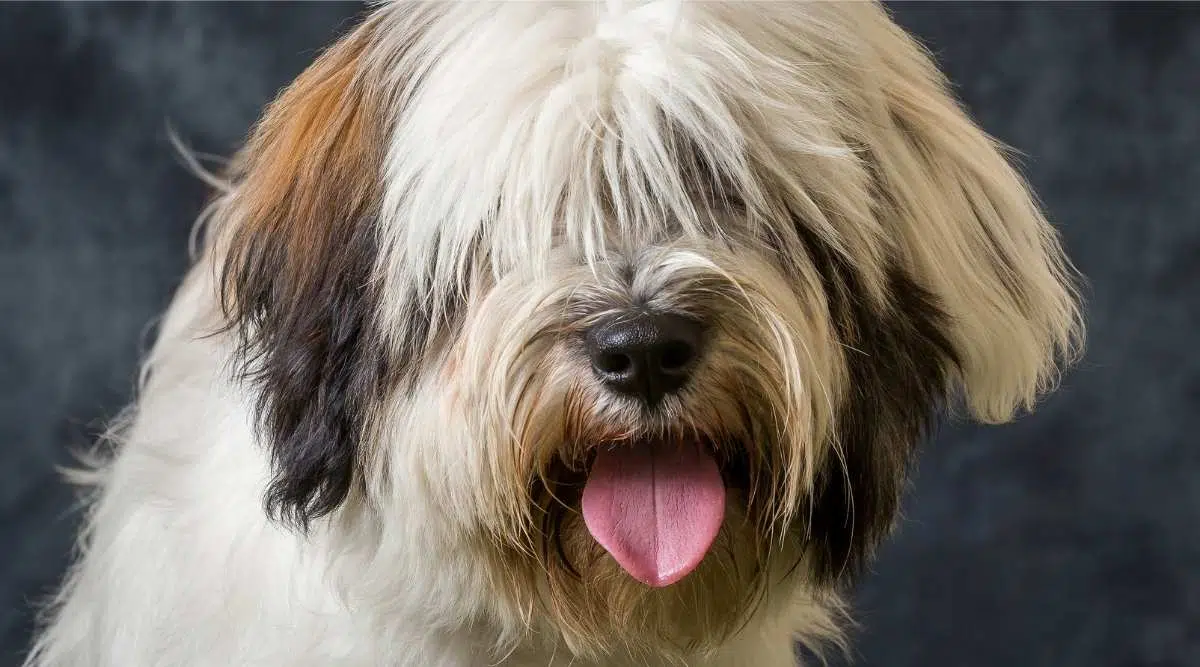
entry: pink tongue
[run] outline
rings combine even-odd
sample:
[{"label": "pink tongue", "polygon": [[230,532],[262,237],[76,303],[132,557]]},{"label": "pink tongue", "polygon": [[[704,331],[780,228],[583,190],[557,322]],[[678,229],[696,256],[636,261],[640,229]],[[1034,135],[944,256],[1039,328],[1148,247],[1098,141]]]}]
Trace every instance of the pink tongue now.
[{"label": "pink tongue", "polygon": [[599,452],[582,495],[582,510],[586,525],[594,538],[632,577],[650,586],[665,587],[682,579],[700,564],[720,529],[725,512],[725,487],[715,460],[694,445],[664,447],[633,444]]}]

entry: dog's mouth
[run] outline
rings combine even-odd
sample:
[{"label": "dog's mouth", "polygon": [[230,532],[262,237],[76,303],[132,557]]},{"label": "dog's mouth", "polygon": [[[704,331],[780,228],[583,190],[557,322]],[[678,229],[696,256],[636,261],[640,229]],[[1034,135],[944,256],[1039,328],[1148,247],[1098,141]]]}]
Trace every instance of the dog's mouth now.
[{"label": "dog's mouth", "polygon": [[666,587],[683,579],[699,565],[710,549],[724,521],[727,488],[718,460],[708,442],[668,441],[640,441],[601,446],[596,449],[582,494],[582,511],[587,530],[630,576],[652,587]]}]

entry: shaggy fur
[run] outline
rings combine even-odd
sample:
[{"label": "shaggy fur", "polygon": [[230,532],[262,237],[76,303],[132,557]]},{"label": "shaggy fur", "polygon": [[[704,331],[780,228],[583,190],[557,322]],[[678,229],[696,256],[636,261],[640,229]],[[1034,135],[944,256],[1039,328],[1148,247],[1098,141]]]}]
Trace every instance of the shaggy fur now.
[{"label": "shaggy fur", "polygon": [[[872,3],[399,2],[373,6],[361,24],[322,56],[272,104],[225,177],[227,184],[207,217],[204,246],[166,316],[134,406],[113,432],[114,449],[85,480],[94,491],[80,550],[27,663],[28,667],[279,666],[791,665],[795,639],[816,648],[842,642],[840,591],[893,525],[911,453],[939,411],[960,401],[981,421],[1004,422],[1053,385],[1059,366],[1079,349],[1081,326],[1070,268],[1050,227],[998,147],[964,115],[926,53]],[[591,536],[580,518],[580,490],[600,445],[699,441],[718,459],[730,507],[715,544],[695,572],[673,586],[652,589],[629,577]],[[652,409],[608,390],[591,371],[583,343],[590,326],[633,309],[684,316],[703,323],[708,341],[687,385]]]}]

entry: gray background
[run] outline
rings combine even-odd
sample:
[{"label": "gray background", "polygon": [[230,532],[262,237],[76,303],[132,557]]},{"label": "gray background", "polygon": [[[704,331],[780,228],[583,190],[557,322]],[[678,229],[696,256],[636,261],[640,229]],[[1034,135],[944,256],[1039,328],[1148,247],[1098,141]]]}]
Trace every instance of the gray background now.
[{"label": "gray background", "polygon": [[[934,48],[967,104],[988,130],[1026,153],[1025,167],[1080,268],[1089,276],[1090,353],[1037,414],[1009,427],[948,426],[925,447],[902,529],[858,590],[857,664],[888,667],[1200,665],[1200,452],[1194,440],[1200,421],[1200,357],[1196,351],[1200,298],[1200,4],[902,4],[893,5],[897,18]],[[165,306],[186,264],[186,236],[206,192],[175,160],[166,138],[166,120],[197,150],[228,155],[269,98],[304,67],[359,6],[315,4],[5,4],[0,5],[0,535],[0,665],[17,663],[32,622],[27,602],[50,589],[66,563],[76,514],[52,467],[67,461],[66,447],[84,445],[130,396],[145,325]]]}]

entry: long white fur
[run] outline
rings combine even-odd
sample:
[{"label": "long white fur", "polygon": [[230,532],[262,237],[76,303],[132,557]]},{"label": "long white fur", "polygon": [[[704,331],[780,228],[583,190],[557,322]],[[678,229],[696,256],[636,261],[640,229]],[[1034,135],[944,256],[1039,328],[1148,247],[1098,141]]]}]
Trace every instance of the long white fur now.
[{"label": "long white fur", "polygon": [[[643,291],[660,299],[687,298],[689,279],[720,286],[722,311],[745,321],[713,377],[739,372],[772,389],[781,427],[806,446],[779,512],[791,511],[824,456],[835,403],[844,390],[844,361],[823,305],[819,276],[801,268],[802,287],[785,277],[747,241],[787,209],[801,212],[812,229],[864,272],[864,298],[883,301],[885,259],[894,258],[929,285],[954,320],[954,342],[965,355],[961,384],[977,417],[1002,421],[1052,382],[1055,353],[1073,350],[1079,319],[1052,232],[997,149],[955,106],[928,57],[873,3],[446,2],[383,4],[378,41],[362,64],[392,107],[377,272],[386,296],[381,320],[402,343],[413,299],[440,304],[453,292],[471,295],[467,324],[449,353],[422,375],[417,391],[392,396],[364,463],[367,512],[336,514],[303,536],[268,520],[260,507],[270,465],[253,429],[253,392],[233,377],[231,335],[200,336],[220,326],[212,249],[200,258],[169,309],[117,454],[99,473],[80,554],[26,667],[356,666],[434,667],[626,664],[578,658],[532,608],[516,609],[481,564],[479,529],[521,509],[506,461],[522,427],[549,428],[557,418],[546,406],[520,403],[513,388],[535,380],[548,404],[575,380],[578,369],[530,343],[582,289],[621,291],[611,278],[613,262],[633,262]],[[793,663],[792,641],[837,639],[838,603],[799,589],[793,598],[773,601],[727,644],[686,664],[779,667]],[[676,179],[655,118],[668,115],[736,191],[747,211],[735,222],[697,207],[689,184]],[[1020,275],[998,276],[991,243],[1001,243]],[[1002,278],[1021,284],[1027,304],[1015,304],[996,288]],[[719,418],[681,400],[675,415],[692,421]],[[630,417],[598,397],[597,415],[616,424]],[[887,184],[892,210],[879,209],[871,169]],[[800,252],[800,239],[783,229],[784,250]],[[212,224],[226,224],[219,203]]]}]

